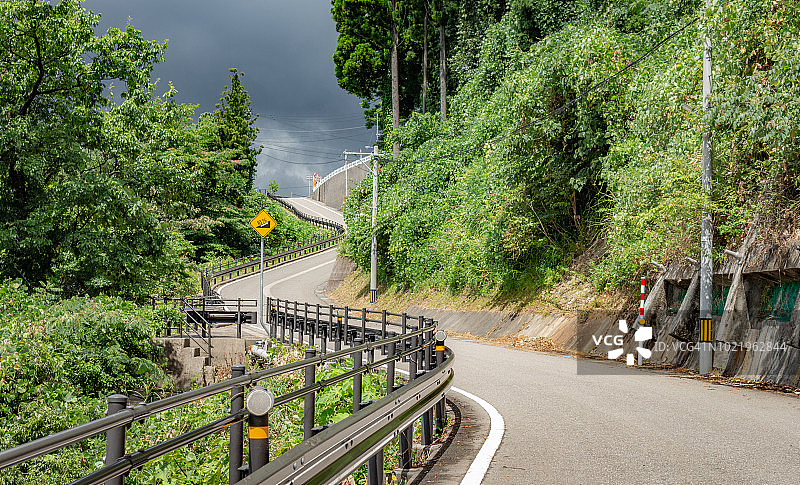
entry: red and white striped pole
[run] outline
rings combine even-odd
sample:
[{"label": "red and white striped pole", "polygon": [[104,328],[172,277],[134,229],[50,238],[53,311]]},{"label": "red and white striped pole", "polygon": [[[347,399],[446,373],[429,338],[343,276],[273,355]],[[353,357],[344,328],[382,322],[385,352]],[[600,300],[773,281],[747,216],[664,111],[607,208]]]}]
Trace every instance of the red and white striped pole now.
[{"label": "red and white striped pole", "polygon": [[[640,301],[639,312],[638,327],[643,327],[645,324],[644,316],[645,296],[645,277],[641,277],[641,282]],[[641,353],[637,353],[638,355],[637,363],[640,367],[642,364],[643,358]]]}]

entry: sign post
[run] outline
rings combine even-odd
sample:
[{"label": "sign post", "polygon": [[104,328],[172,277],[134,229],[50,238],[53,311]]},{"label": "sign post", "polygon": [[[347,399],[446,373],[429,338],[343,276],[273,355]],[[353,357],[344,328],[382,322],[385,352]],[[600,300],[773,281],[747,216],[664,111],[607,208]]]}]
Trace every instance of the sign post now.
[{"label": "sign post", "polygon": [[261,210],[249,223],[252,228],[258,233],[261,238],[260,245],[260,279],[258,295],[258,312],[257,321],[269,335],[269,331],[263,320],[264,313],[263,310],[263,281],[264,259],[264,237],[276,227],[277,223],[265,210]]}]

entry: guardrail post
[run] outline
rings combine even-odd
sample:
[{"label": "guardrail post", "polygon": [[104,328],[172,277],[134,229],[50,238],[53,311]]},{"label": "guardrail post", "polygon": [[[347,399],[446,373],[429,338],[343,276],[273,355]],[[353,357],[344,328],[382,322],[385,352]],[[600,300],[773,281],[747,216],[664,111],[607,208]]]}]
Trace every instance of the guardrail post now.
[{"label": "guardrail post", "polygon": [[289,344],[293,346],[294,344],[294,334],[297,322],[297,303],[298,302],[294,301],[293,308],[293,318],[288,330],[289,332]]},{"label": "guardrail post", "polygon": [[249,464],[249,470],[251,474],[269,462],[269,427],[268,414],[274,404],[274,396],[272,392],[260,386],[254,386],[248,395],[246,401],[246,405],[248,412]]},{"label": "guardrail post", "polygon": [[[405,429],[401,431],[399,438],[399,445],[400,451],[399,464],[400,468],[406,469],[411,467],[413,438],[413,423]],[[416,380],[417,372],[416,352],[409,354],[408,360],[409,382]],[[416,337],[411,337],[412,342],[409,344],[413,348],[415,345]],[[405,330],[405,318],[403,329]]]},{"label": "guardrail post", "polygon": [[[287,311],[286,302],[284,302],[284,311],[282,314],[280,338],[281,343],[285,343],[286,339],[286,322],[287,320],[286,315]],[[278,299],[277,304],[277,313],[276,318],[280,318],[281,314],[280,309],[280,299]]]},{"label": "guardrail post", "polygon": [[384,451],[382,447],[376,454],[369,458],[368,463],[368,485],[385,485],[384,469]]},{"label": "guardrail post", "polygon": [[361,325],[361,338],[362,342],[366,342],[367,341],[366,332],[366,312],[367,312],[366,308],[362,308]]},{"label": "guardrail post", "polygon": [[[303,323],[301,331],[301,335],[308,335],[308,341],[309,345],[314,346],[314,341],[313,334],[309,331],[308,310],[308,303],[304,301],[304,310]],[[303,339],[301,336],[301,346],[303,343]]]},{"label": "guardrail post", "polygon": [[[353,376],[353,413],[354,413],[361,409],[362,395],[362,374],[360,373]],[[360,349],[352,353],[353,359],[353,369],[359,369],[363,366],[362,356],[363,358],[362,350]],[[352,344],[356,347],[361,344],[355,339]]]},{"label": "guardrail post", "polygon": [[[445,403],[445,398],[443,397],[435,404],[435,421],[437,433],[442,433],[446,424]],[[446,335],[442,330],[437,331],[436,348],[436,364],[437,370],[444,363],[444,340],[439,339],[441,335]]]},{"label": "guardrail post", "polygon": [[[433,431],[432,426],[432,409],[427,409],[422,415],[422,437],[421,441],[424,446],[429,446],[432,442],[432,435]],[[431,354],[431,346],[430,348],[431,339],[430,330],[420,335],[425,346],[424,353],[424,358],[423,369],[426,373],[430,370]]]},{"label": "guardrail post", "polygon": [[236,321],[237,329],[237,338],[241,339],[242,335],[241,328],[241,298],[237,298],[237,317]]},{"label": "guardrail post", "polygon": [[[109,466],[125,455],[125,450],[126,426],[119,426],[106,431],[106,450],[105,465]],[[107,416],[123,411],[127,407],[128,400],[127,396],[119,394],[115,394],[107,397]],[[105,482],[106,485],[122,485],[125,477],[121,476],[112,479]]]},{"label": "guardrail post", "polygon": [[335,324],[334,348],[336,352],[337,351],[341,350],[342,344],[342,324],[341,317],[337,317],[337,321]]},{"label": "guardrail post", "polygon": [[[417,355],[418,371],[425,369],[424,364],[424,355],[425,353],[423,348],[419,348]],[[417,346],[421,347],[424,342],[424,332],[417,335]],[[423,316],[419,316],[418,323],[418,329],[422,330],[425,325],[425,319]]]},{"label": "guardrail post", "polygon": [[[382,311],[381,334],[381,339],[387,339],[387,312],[384,308]],[[387,349],[385,345],[381,349],[382,354],[384,357],[387,353]]]},{"label": "guardrail post", "polygon": [[[343,321],[343,332],[344,343],[346,346],[348,342],[349,328],[349,320],[348,322],[349,314],[349,307],[345,306],[344,310]],[[352,342],[351,345],[352,347]]]},{"label": "guardrail post", "polygon": [[320,310],[320,305],[316,303],[316,310],[315,317],[313,321],[311,332],[310,343],[312,346],[315,345],[314,341],[317,336],[319,332]]},{"label": "guardrail post", "polygon": [[[401,316],[401,332],[404,336],[407,332],[407,315],[404,311]],[[407,341],[408,340],[404,339],[400,341],[400,349],[403,353],[407,347]],[[401,361],[408,361],[408,357],[403,357]]]},{"label": "guardrail post", "polygon": [[[230,425],[229,462],[229,485],[233,485],[242,479],[241,475],[240,468],[242,466],[243,452],[243,423],[241,421]],[[243,409],[244,405],[244,386],[236,386],[231,391],[231,414],[237,413]],[[236,378],[244,375],[245,369],[244,365],[237,364],[231,367],[231,377]]]},{"label": "guardrail post", "polygon": [[[313,392],[304,396],[304,441],[312,436],[312,429],[314,426],[315,400],[315,393]],[[316,364],[311,364],[305,367],[305,387],[307,388],[311,386],[315,383],[315,374]],[[316,355],[316,348],[305,349],[305,359],[313,359]]]},{"label": "guardrail post", "polygon": [[[395,360],[392,360],[387,363],[386,370],[386,395],[394,391],[395,367]],[[388,344],[388,356],[396,356],[396,342],[392,342]]]}]

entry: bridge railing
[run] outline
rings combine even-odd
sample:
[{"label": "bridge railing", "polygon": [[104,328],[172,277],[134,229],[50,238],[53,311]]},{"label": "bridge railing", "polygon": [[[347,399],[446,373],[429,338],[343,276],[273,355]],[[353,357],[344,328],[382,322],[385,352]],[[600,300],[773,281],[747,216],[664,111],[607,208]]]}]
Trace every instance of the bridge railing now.
[{"label": "bridge railing", "polygon": [[363,163],[371,158],[370,156],[366,156],[356,160],[352,162],[347,163],[327,175],[316,182],[313,187],[313,191],[316,191],[320,186],[333,177],[338,174],[342,172],[353,168],[362,163]]},{"label": "bridge railing", "polygon": [[[277,367],[244,373],[244,366],[233,366],[231,379],[153,402],[127,407],[127,396],[110,396],[107,416],[73,428],[0,452],[0,470],[102,434],[106,435],[105,466],[74,482],[80,484],[121,483],[125,474],[169,452],[227,428],[231,431],[229,483],[307,483],[338,483],[366,461],[370,463],[370,476],[378,477],[382,471],[376,468],[384,446],[400,435],[400,466],[410,466],[413,421],[423,417],[422,444],[430,444],[434,409],[437,426],[444,427],[444,393],[451,387],[453,355],[435,336],[436,325],[431,319],[383,312],[354,311],[346,307],[320,306],[271,299],[267,302],[270,329],[291,342],[295,336],[310,346],[303,360]],[[145,449],[128,452],[125,446],[126,429],[132,424],[183,405],[229,391],[231,395],[231,410],[226,416]],[[271,408],[302,398],[305,404],[304,442],[270,462],[266,432]],[[341,421],[320,427],[313,427],[315,394],[328,386],[349,379],[353,380],[353,414]],[[276,397],[256,385],[265,379],[303,369],[307,377],[303,387]],[[362,374],[383,366],[387,368],[386,396],[374,402],[362,402]],[[352,356],[353,369],[328,379],[317,382],[314,377],[317,365]],[[408,363],[409,381],[399,387],[395,385],[395,364],[404,361]],[[243,468],[243,421],[248,421],[250,463]],[[251,387],[247,400],[249,406],[244,407],[244,393]],[[335,350],[327,348],[329,340],[335,341]]]}]

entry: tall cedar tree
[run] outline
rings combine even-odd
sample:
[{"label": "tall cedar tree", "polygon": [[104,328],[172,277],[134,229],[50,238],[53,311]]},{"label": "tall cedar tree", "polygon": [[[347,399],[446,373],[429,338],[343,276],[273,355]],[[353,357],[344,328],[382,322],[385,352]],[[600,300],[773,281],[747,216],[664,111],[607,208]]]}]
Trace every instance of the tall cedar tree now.
[{"label": "tall cedar tree", "polygon": [[245,75],[235,68],[231,68],[229,76],[231,80],[230,86],[225,88],[213,114],[215,123],[218,127],[219,149],[225,149],[232,150],[234,155],[240,162],[240,166],[245,175],[248,182],[248,188],[253,185],[257,163],[256,157],[262,151],[252,147],[258,134],[258,130],[254,125],[258,115],[251,112],[249,94],[242,85],[240,78]]}]

